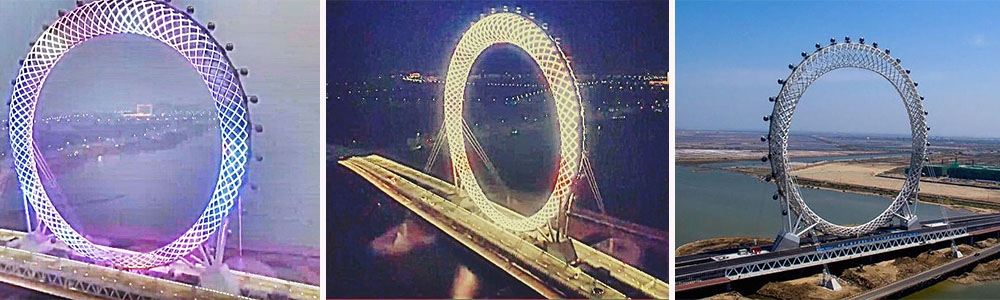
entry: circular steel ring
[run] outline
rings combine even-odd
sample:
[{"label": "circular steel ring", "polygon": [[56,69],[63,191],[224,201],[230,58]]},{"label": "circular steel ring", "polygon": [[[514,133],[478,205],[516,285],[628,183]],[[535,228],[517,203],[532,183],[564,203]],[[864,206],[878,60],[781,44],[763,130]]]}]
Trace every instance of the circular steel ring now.
[{"label": "circular steel ring", "polygon": [[[518,232],[531,231],[542,227],[559,213],[561,204],[572,199],[572,188],[581,166],[583,139],[583,115],[581,99],[573,72],[568,61],[556,42],[538,25],[526,17],[512,13],[498,13],[484,17],[465,32],[452,55],[446,78],[444,109],[444,122],[452,163],[460,186],[480,210],[492,220],[504,228]],[[548,84],[548,89],[555,101],[559,128],[560,150],[558,173],[552,192],[540,210],[532,215],[524,218],[507,216],[497,209],[492,201],[486,198],[473,173],[466,151],[463,136],[463,116],[464,94],[473,63],[485,49],[499,42],[514,45],[527,52],[541,70]]]},{"label": "circular steel ring", "polygon": [[[244,175],[248,151],[248,122],[243,90],[235,69],[222,48],[207,30],[185,13],[162,2],[150,0],[98,0],[86,4],[62,16],[46,29],[31,48],[15,82],[10,107],[10,141],[16,170],[21,189],[37,216],[57,238],[81,255],[122,268],[131,269],[144,269],[168,264],[190,253],[219,229],[238,196]],[[219,176],[212,197],[196,222],[182,235],[163,247],[145,253],[141,253],[94,244],[67,223],[53,205],[44,188],[37,169],[41,153],[36,150],[33,135],[34,116],[39,94],[49,73],[66,52],[94,37],[115,34],[136,34],[157,40],[169,46],[182,55],[201,76],[214,100],[218,113],[222,142],[222,156]]]},{"label": "circular steel ring", "polygon": [[[813,224],[818,231],[835,236],[852,236],[868,233],[890,222],[907,204],[916,199],[921,171],[926,157],[927,137],[927,129],[922,101],[917,91],[916,86],[899,62],[884,51],[867,44],[846,42],[832,44],[821,48],[805,58],[784,81],[780,92],[776,99],[770,119],[769,138],[769,154],[772,171],[780,194],[787,201],[792,211],[802,218],[806,226]],[[910,168],[905,181],[899,193],[885,211],[866,223],[855,226],[843,226],[831,223],[813,212],[804,201],[789,170],[787,152],[788,133],[793,114],[801,96],[813,82],[828,72],[843,68],[856,68],[872,71],[882,76],[893,85],[901,97],[909,116],[912,142]]]}]

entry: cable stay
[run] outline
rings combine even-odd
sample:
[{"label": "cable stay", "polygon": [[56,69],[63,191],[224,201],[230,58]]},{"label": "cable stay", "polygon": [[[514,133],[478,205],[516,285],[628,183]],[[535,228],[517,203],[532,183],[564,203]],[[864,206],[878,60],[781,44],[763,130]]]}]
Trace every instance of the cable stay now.
[{"label": "cable stay", "polygon": [[243,258],[243,229],[242,212],[243,214],[242,196],[237,198],[237,203],[239,227],[239,242],[238,247],[239,256]]},{"label": "cable stay", "polygon": [[486,168],[490,170],[492,173],[499,174],[499,173],[492,162],[487,156],[483,148],[473,133],[471,129],[463,119],[462,124],[465,138],[470,143],[477,154],[482,160]]},{"label": "cable stay", "polygon": [[[582,162],[584,173],[580,175],[587,178],[587,182],[594,197],[604,222],[610,225],[610,217],[607,212],[604,204],[604,200],[598,186],[592,164],[589,158],[589,152],[585,151],[582,155]],[[608,239],[612,238],[613,232],[611,226],[605,226],[608,234]],[[613,249],[609,249],[609,251],[613,251]],[[571,207],[567,209],[572,209]]]},{"label": "cable stay", "polygon": [[[36,167],[42,177],[40,179],[43,185],[42,193],[51,194],[49,199],[58,199],[64,202],[68,202],[66,197],[62,190],[59,186],[54,174],[48,165],[47,162],[38,146],[39,142],[32,143],[33,149],[33,155],[36,162]],[[38,222],[37,230],[43,229],[42,223],[41,219],[36,218]],[[27,210],[30,208],[26,200],[25,202],[26,215],[28,215]],[[32,227],[28,226],[30,232]],[[49,189],[44,189],[46,185]],[[30,223],[30,216],[29,218],[29,225]]]},{"label": "cable stay", "polygon": [[472,147],[477,156],[481,159],[482,163],[491,175],[489,178],[493,178],[501,188],[505,195],[504,196],[504,200],[509,206],[511,198],[511,192],[506,183],[501,177],[499,172],[491,160],[490,160],[481,144],[473,133],[464,118],[462,122],[463,128],[463,135]]},{"label": "cable stay", "polygon": [[[484,149],[468,125],[463,119],[462,123],[463,135],[464,141],[468,141],[476,156],[480,158],[484,166],[494,179],[502,188],[505,193],[506,200],[509,202],[510,198],[510,192],[506,184],[502,179],[498,170],[486,153]],[[433,167],[441,153],[443,146],[447,140],[446,131],[443,123],[440,129],[439,129],[435,139],[435,143],[432,147],[427,160],[423,168],[423,173],[429,173]],[[455,181],[455,186],[460,187],[457,174],[452,174]]]},{"label": "cable stay", "polygon": [[431,169],[436,161],[442,148],[446,138],[446,131],[443,122],[438,131],[437,135],[435,139],[435,143],[432,147],[431,151],[423,169],[423,173],[429,173]]},{"label": "cable stay", "polygon": [[588,153],[585,152],[582,158],[583,165],[585,173],[582,175],[587,178],[588,185],[590,186],[591,191],[595,198],[598,207],[601,213],[605,215],[607,214],[605,209],[604,200],[602,195],[597,184],[592,165],[590,161]]}]

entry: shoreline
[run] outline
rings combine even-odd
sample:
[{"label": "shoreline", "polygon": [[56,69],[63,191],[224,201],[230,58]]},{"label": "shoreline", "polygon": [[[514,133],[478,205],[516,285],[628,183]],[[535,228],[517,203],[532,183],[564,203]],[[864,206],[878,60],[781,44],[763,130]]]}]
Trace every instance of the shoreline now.
[{"label": "shoreline", "polygon": [[[758,161],[763,156],[768,154],[766,149],[753,150],[747,149],[720,149],[698,148],[681,148],[676,150],[677,152],[676,164],[684,166],[701,166],[707,164],[747,161]],[[826,151],[828,150],[789,150],[789,159],[821,158],[845,156],[893,154],[891,152],[881,151],[866,151],[844,150]]]},{"label": "shoreline", "polygon": [[[820,180],[796,176],[795,183],[802,188],[817,189],[874,196],[892,199],[900,192],[895,189],[891,189],[874,186],[867,186],[837,182],[829,180]],[[944,196],[925,192],[921,194],[917,201],[921,203],[939,205],[958,210],[965,210],[980,214],[1000,212],[1000,203],[989,202],[975,199]],[[718,169],[755,177],[764,183],[764,178],[770,171],[769,169],[737,166]],[[837,161],[825,161],[808,165],[807,167],[833,163]],[[921,180],[922,183],[933,183],[935,182]]]}]

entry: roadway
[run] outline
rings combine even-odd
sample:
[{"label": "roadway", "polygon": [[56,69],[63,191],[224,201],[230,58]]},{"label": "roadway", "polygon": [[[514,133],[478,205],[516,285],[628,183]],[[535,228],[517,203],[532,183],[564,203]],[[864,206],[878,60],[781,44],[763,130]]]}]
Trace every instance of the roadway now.
[{"label": "roadway", "polygon": [[925,271],[918,274],[882,287],[876,288],[855,296],[849,299],[867,300],[882,299],[887,299],[907,290],[930,281],[935,280],[975,263],[992,256],[1000,252],[1000,245],[995,245],[989,248],[981,250],[972,255],[965,256],[942,265]]},{"label": "roadway", "polygon": [[[457,240],[508,272],[548,298],[581,297],[622,298],[626,295],[590,275],[533,245],[522,238],[499,227],[482,216],[458,206],[461,194],[455,186],[421,172],[381,157],[373,155],[366,157],[352,157],[339,163],[354,171],[399,202]],[[611,277],[632,289],[641,292],[637,297],[652,298],[668,298],[669,288],[666,283],[575,240],[574,245],[582,264],[608,270]],[[504,212],[514,215],[513,211]]]},{"label": "roadway", "polygon": [[[609,271],[611,277],[642,293],[643,298],[665,299],[669,297],[669,285],[665,282],[654,277],[605,253],[575,239],[571,239],[575,250],[581,263],[588,265],[596,269],[604,269]],[[419,184],[424,184],[440,191],[453,203],[460,203],[460,193],[457,187],[448,183],[391,160],[376,155],[372,155],[365,158],[375,164],[398,174],[405,176]],[[523,218],[524,216],[501,205],[497,205],[498,210],[513,218]],[[625,227],[619,224],[615,227]],[[649,235],[651,233],[641,233]],[[485,216],[481,216],[485,220]]]},{"label": "roadway", "polygon": [[[728,250],[714,251],[712,252],[681,256],[675,258],[675,267],[678,268],[705,263],[706,262],[715,261],[711,258],[724,254],[736,253],[737,248]],[[955,224],[968,223],[974,221],[978,221],[997,218],[1000,214],[985,214],[981,215],[972,215],[942,219],[933,219],[920,222],[923,225],[945,222]],[[837,242],[841,243],[845,241],[852,240],[830,236],[821,236],[814,239],[806,238],[802,239],[801,245],[813,245],[817,242],[822,244],[827,243]],[[763,249],[770,249],[773,244],[760,244],[759,247]],[[859,240],[864,238],[855,238]],[[801,253],[802,251],[796,252]]]},{"label": "roadway", "polygon": [[75,299],[108,298],[133,299],[250,299],[239,295],[231,294],[182,283],[100,266],[74,260],[0,246],[0,281],[10,284],[57,296]]},{"label": "roadway", "polygon": [[622,232],[640,237],[644,239],[658,243],[665,244],[669,243],[668,237],[669,233],[665,231],[644,226],[628,222],[611,216],[607,216],[591,210],[570,211],[568,214],[574,221],[578,221],[594,223],[604,227],[611,228],[618,232]]},{"label": "roadway", "polygon": [[[401,204],[464,245],[493,263],[547,298],[588,298],[601,297],[624,298],[625,295],[598,281],[586,274],[514,235],[446,200],[395,174],[364,159],[353,158],[339,162],[360,175]],[[563,288],[551,286],[550,282],[556,283]]]}]

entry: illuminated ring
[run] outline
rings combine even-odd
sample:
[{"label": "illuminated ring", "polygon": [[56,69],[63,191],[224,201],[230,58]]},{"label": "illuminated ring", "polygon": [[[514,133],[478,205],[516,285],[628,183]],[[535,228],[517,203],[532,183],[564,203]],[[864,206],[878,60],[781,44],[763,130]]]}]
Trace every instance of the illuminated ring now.
[{"label": "illuminated ring", "polygon": [[[444,109],[444,122],[453,168],[460,186],[480,210],[496,223],[509,230],[521,232],[535,230],[545,225],[559,213],[561,205],[572,199],[572,186],[581,166],[583,139],[583,114],[581,100],[575,78],[567,59],[555,41],[530,19],[514,13],[498,13],[487,16],[474,24],[461,38],[451,59],[446,79]],[[466,153],[463,131],[463,109],[465,88],[474,62],[485,49],[499,43],[512,44],[527,52],[541,70],[548,84],[548,88],[555,101],[560,135],[560,158],[557,177],[551,194],[539,211],[528,217],[511,217],[498,210],[495,203],[487,199],[477,181]]]},{"label": "illuminated ring", "polygon": [[[791,210],[805,222],[805,226],[815,225],[815,229],[824,233],[837,236],[851,236],[869,233],[889,223],[898,215],[909,219],[913,215],[902,210],[916,198],[922,167],[926,157],[927,133],[925,114],[916,86],[898,60],[891,57],[888,53],[868,44],[846,42],[832,44],[819,49],[804,59],[784,81],[770,117],[769,142],[769,153],[773,175],[776,180],[779,193],[787,202]],[[901,97],[908,113],[911,130],[912,149],[909,168],[905,182],[900,192],[886,210],[868,222],[855,226],[841,226],[829,222],[813,212],[803,200],[795,182],[789,171],[787,151],[788,133],[794,110],[801,96],[812,83],[827,72],[842,68],[855,68],[868,70],[877,73],[886,79],[894,86]]]},{"label": "illuminated ring", "polygon": [[[235,70],[222,48],[209,33],[188,15],[164,3],[150,0],[98,0],[79,7],[61,17],[41,35],[30,50],[16,80],[10,106],[10,139],[15,166],[21,189],[37,216],[57,238],[81,255],[122,268],[131,269],[144,269],[168,264],[190,253],[219,229],[239,194],[248,154],[248,124],[242,87]],[[182,235],[167,245],[147,253],[140,253],[94,244],[69,225],[52,204],[38,175],[36,156],[41,160],[41,154],[34,150],[33,125],[37,99],[48,74],[67,51],[93,37],[126,33],[139,35],[155,39],[173,48],[199,72],[214,100],[218,111],[222,142],[222,155],[219,177],[211,199],[197,221]]]}]

